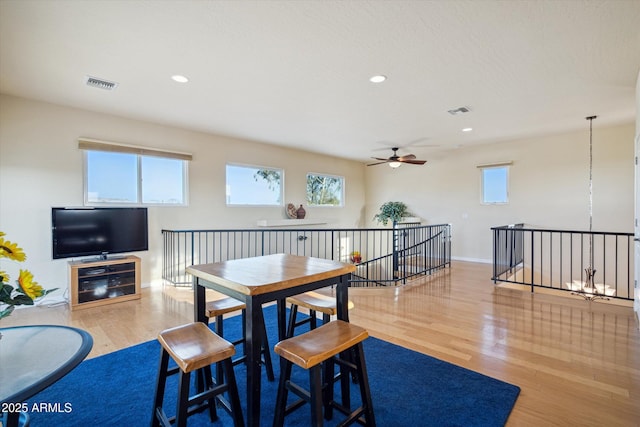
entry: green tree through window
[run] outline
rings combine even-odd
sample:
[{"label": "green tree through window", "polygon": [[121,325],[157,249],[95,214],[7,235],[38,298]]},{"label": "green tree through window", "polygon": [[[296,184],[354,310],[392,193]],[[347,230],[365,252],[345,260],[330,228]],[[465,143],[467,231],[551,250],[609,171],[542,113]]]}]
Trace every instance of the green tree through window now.
[{"label": "green tree through window", "polygon": [[344,178],[340,177],[326,175],[312,174],[307,174],[307,205],[326,206],[343,206],[343,196]]},{"label": "green tree through window", "polygon": [[280,171],[271,169],[260,169],[255,172],[254,177],[257,183],[261,179],[267,182],[268,188],[272,190],[279,189],[281,176]]}]

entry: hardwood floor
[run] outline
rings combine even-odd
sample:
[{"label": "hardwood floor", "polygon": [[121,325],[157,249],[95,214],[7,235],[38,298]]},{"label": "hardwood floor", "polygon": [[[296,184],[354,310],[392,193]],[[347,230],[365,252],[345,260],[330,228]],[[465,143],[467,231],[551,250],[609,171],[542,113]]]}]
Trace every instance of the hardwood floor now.
[{"label": "hardwood floor", "polygon": [[[403,287],[374,289],[352,288],[349,293],[356,306],[350,313],[351,321],[367,328],[371,335],[519,386],[522,390],[507,424],[511,426],[640,426],[640,332],[631,307],[531,292],[493,285],[489,265],[454,261],[452,267],[427,278],[417,280]],[[51,323],[77,326],[90,332],[95,338],[90,358],[155,338],[160,330],[190,321],[193,317],[192,293],[190,289],[166,286],[143,289],[143,299],[72,312],[65,306],[16,310],[12,316],[2,320],[0,325]]]}]

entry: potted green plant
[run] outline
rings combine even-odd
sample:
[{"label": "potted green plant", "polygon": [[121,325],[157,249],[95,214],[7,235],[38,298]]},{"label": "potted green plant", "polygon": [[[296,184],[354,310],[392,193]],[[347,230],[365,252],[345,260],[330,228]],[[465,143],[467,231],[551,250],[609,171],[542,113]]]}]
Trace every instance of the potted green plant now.
[{"label": "potted green plant", "polygon": [[410,216],[407,206],[402,202],[387,202],[380,206],[380,212],[374,216],[374,219],[386,226],[389,221],[391,221],[393,225],[400,221],[404,218]]}]

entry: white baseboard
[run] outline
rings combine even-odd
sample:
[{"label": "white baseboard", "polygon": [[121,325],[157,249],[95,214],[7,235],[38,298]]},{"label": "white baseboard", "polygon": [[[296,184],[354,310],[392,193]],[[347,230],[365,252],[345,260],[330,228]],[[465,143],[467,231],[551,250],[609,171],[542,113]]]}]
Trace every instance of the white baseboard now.
[{"label": "white baseboard", "polygon": [[469,262],[483,263],[487,264],[491,264],[493,260],[489,259],[472,258],[468,257],[460,257],[452,256],[451,259],[453,260]]}]

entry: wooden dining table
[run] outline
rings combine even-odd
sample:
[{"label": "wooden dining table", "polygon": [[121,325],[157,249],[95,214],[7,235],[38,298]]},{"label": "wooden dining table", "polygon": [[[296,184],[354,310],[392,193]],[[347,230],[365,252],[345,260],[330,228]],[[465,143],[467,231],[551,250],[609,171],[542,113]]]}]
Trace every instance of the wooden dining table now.
[{"label": "wooden dining table", "polygon": [[247,422],[248,426],[258,426],[260,422],[261,362],[261,349],[263,325],[262,305],[277,300],[278,334],[280,341],[286,337],[286,297],[336,284],[337,318],[348,322],[348,287],[350,278],[356,267],[352,264],[320,258],[283,254],[275,254],[190,266],[185,271],[193,276],[194,294],[194,321],[206,322],[205,303],[206,288],[212,289],[246,303],[245,327],[246,331],[245,349],[247,357],[247,394],[246,398]]}]

